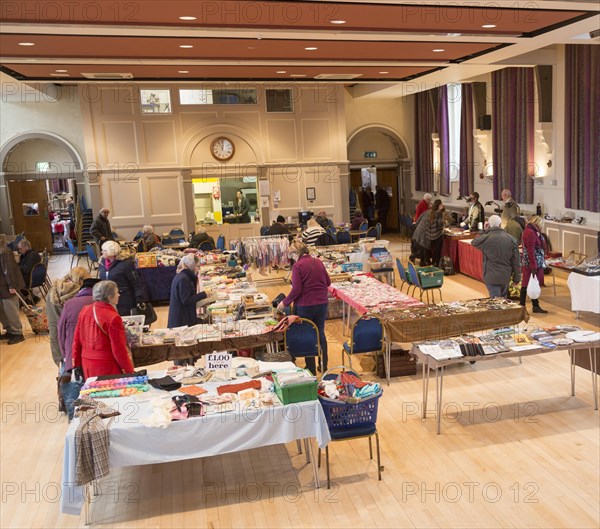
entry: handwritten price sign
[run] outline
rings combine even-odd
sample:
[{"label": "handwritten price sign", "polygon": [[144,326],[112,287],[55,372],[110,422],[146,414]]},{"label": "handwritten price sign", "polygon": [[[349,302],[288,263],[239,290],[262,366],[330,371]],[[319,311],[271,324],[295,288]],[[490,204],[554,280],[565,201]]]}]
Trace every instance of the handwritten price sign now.
[{"label": "handwritten price sign", "polygon": [[231,367],[232,355],[226,352],[218,352],[216,353],[208,354],[206,357],[206,371],[229,370]]}]

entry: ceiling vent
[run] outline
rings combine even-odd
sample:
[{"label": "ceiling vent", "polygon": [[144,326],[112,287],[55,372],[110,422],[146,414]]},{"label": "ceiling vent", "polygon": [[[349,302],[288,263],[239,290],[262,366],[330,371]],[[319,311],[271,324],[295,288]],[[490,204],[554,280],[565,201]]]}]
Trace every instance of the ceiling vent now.
[{"label": "ceiling vent", "polygon": [[97,80],[114,80],[133,79],[133,74],[129,73],[82,73],[85,78]]},{"label": "ceiling vent", "polygon": [[355,79],[362,76],[362,74],[346,74],[342,73],[330,74],[323,73],[318,75],[313,78],[323,80],[350,80]]}]

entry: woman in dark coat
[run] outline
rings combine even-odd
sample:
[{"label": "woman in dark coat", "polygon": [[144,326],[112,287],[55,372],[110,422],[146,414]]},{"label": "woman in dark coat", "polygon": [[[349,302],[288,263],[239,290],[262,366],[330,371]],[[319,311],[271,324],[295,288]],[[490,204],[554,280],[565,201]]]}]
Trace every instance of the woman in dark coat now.
[{"label": "woman in dark coat", "polygon": [[437,199],[433,204],[431,211],[427,214],[425,221],[425,229],[427,238],[430,242],[429,249],[429,254],[431,257],[433,267],[438,267],[441,256],[442,246],[444,238],[444,213],[445,209],[440,199]]},{"label": "woman in dark coat", "polygon": [[238,223],[249,223],[250,221],[248,200],[244,197],[241,191],[237,191],[236,195],[236,199],[234,203],[234,214],[236,215]]},{"label": "woman in dark coat", "polygon": [[199,323],[196,312],[196,303],[206,298],[207,294],[204,292],[197,293],[197,285],[198,279],[196,275],[196,269],[197,265],[196,258],[193,254],[187,254],[181,260],[178,266],[177,273],[171,285],[171,291],[168,318],[168,328],[174,328],[184,326],[192,326]]},{"label": "woman in dark coat", "polygon": [[145,302],[145,290],[134,264],[130,258],[123,260],[119,259],[120,245],[114,241],[106,241],[102,247],[102,258],[100,264],[98,276],[101,280],[110,280],[115,282],[118,286],[120,294],[117,309],[120,316],[127,316],[131,315],[131,311],[137,304]]},{"label": "woman in dark coat", "polygon": [[[547,247],[545,240],[541,235],[542,219],[536,215],[529,220],[522,235],[522,243],[523,253],[521,261],[522,267],[522,286],[520,294],[520,304],[525,306],[526,302],[528,284],[531,276],[535,275],[539,282],[540,286],[544,286],[544,269],[545,263],[544,258]],[[532,299],[533,313],[545,313],[549,312],[540,307],[538,299]]]}]

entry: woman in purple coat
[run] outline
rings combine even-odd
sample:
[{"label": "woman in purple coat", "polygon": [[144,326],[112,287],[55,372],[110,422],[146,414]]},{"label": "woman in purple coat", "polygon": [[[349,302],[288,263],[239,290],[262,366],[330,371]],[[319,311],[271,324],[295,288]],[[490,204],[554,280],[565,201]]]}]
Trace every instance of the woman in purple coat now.
[{"label": "woman in purple coat", "polygon": [[[547,248],[546,243],[541,234],[542,218],[536,215],[530,218],[522,235],[522,241],[523,255],[521,260],[522,266],[522,286],[520,294],[520,305],[526,306],[527,288],[531,275],[535,275],[539,282],[540,286],[544,286],[544,271],[545,263],[544,258]],[[532,299],[533,313],[545,313],[549,312],[540,307],[538,299]]]},{"label": "woman in purple coat", "polygon": [[62,312],[58,322],[58,338],[60,350],[62,354],[64,367],[62,372],[72,370],[72,347],[74,334],[78,319],[79,314],[83,308],[93,302],[92,293],[93,286],[102,280],[97,278],[88,278],[83,280],[82,286],[78,293],[64,304]]},{"label": "woman in purple coat", "polygon": [[[328,310],[328,287],[332,282],[322,262],[318,259],[311,257],[307,245],[300,241],[296,240],[289,246],[288,257],[295,262],[292,268],[292,289],[288,296],[278,305],[277,310],[282,311],[294,302],[296,313],[299,317],[308,319],[315,323],[319,333],[323,363],[323,370],[327,371],[328,355],[327,342],[325,332],[325,322]],[[315,375],[315,357],[306,357],[306,367]]]}]

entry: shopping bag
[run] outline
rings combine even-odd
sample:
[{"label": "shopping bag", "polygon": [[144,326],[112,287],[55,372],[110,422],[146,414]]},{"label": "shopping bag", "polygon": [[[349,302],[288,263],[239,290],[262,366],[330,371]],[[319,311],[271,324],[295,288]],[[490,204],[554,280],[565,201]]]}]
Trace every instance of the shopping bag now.
[{"label": "shopping bag", "polygon": [[530,299],[538,299],[541,294],[541,288],[538,280],[535,275],[531,275],[527,288],[527,294]]},{"label": "shopping bag", "polygon": [[131,315],[141,315],[145,316],[144,325],[150,325],[155,322],[156,322],[158,318],[154,308],[149,302],[141,303],[132,309],[131,310]]},{"label": "shopping bag", "polygon": [[21,310],[24,313],[28,320],[32,330],[36,334],[48,334],[49,330],[46,310],[45,306],[39,307],[32,305],[28,305],[26,301],[17,293],[17,296],[22,304]]}]

